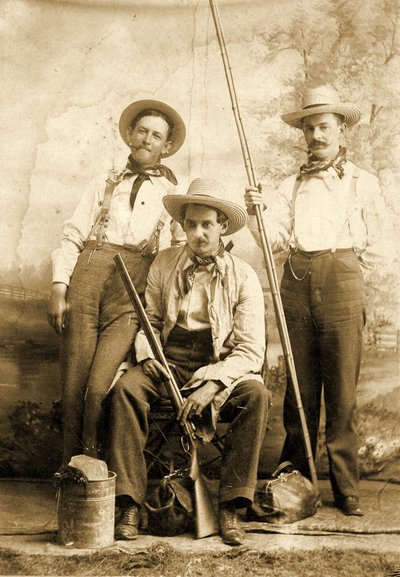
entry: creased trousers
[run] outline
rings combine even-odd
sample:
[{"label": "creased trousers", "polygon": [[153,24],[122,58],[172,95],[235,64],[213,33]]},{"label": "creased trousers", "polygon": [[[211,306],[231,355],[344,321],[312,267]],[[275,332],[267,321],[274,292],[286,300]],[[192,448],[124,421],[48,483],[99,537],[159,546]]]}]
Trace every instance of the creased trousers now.
[{"label": "creased trousers", "polygon": [[[357,496],[359,491],[358,450],[358,440],[356,414],[356,388],[359,376],[362,350],[362,337],[364,322],[364,284],[358,260],[352,249],[339,249],[335,252],[323,251],[312,253],[295,252],[285,264],[281,287],[282,299],[303,406],[314,456],[316,452],[320,414],[322,390],[324,395],[326,414],[326,445],[329,463],[330,478],[335,501],[350,495]],[[292,384],[288,381],[284,403],[284,422],[286,437],[281,456],[281,461],[290,460],[306,477],[310,475],[304,447],[304,439]]]},{"label": "creased trousers", "polygon": [[126,357],[132,345],[138,329],[138,321],[112,257],[119,252],[122,255],[139,294],[143,294],[148,271],[152,260],[145,258],[134,248],[104,243],[97,249],[92,241],[84,248],[79,257],[71,279],[67,294],[68,310],[66,327],[62,333],[60,345],[60,362],[63,403],[63,463],[68,462],[72,455],[83,453],[99,458],[101,452],[99,429],[102,411],[101,404],[108,391],[120,364]]},{"label": "creased trousers", "polygon": [[[110,435],[107,461],[110,469],[117,473],[116,495],[129,495],[136,503],[141,504],[145,499],[147,487],[147,474],[144,450],[148,435],[148,417],[152,404],[160,398],[160,386],[143,374],[141,367],[137,366],[129,370],[116,384],[110,393],[108,401]],[[257,380],[249,380],[238,384],[222,407],[220,415],[223,420],[230,423],[225,437],[222,457],[219,496],[219,501],[224,502],[236,499],[243,499],[247,504],[252,502],[256,484],[260,449],[266,432],[269,393],[265,385]],[[164,351],[168,361],[174,364],[177,381],[180,387],[188,381],[195,370],[209,361],[206,349],[210,349],[211,342],[204,347],[192,338],[195,333],[173,329]]]}]

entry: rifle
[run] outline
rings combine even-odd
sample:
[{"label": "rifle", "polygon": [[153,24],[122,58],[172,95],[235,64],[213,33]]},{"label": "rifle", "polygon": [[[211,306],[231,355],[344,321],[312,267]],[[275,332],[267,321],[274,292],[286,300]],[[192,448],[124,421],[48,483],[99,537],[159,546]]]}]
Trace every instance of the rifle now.
[{"label": "rifle", "polygon": [[[196,534],[197,539],[213,535],[219,532],[217,518],[202,475],[199,464],[196,430],[194,424],[187,420],[182,426],[188,445],[188,452],[190,456],[190,462],[189,475],[193,482],[194,488],[194,503]],[[118,253],[114,258],[115,263],[138,317],[141,326],[146,336],[156,360],[160,362],[169,376],[165,380],[166,388],[174,409],[176,413],[184,401],[177,383],[165,357],[164,353],[151,325],[142,303],[121,255]]]}]

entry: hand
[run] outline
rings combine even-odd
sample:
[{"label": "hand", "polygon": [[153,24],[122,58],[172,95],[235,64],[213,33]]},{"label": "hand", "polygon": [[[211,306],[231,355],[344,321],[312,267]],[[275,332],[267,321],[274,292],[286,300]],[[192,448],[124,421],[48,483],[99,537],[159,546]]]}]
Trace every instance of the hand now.
[{"label": "hand", "polygon": [[255,208],[257,205],[260,206],[263,211],[267,208],[267,205],[264,203],[262,195],[262,187],[260,183],[257,187],[246,187],[245,192],[245,202],[247,209],[248,215],[255,215]]},{"label": "hand", "polygon": [[52,286],[51,294],[48,306],[48,321],[57,334],[61,334],[66,325],[66,318],[68,310],[68,305],[66,300],[67,286],[66,284],[59,282],[55,282]]},{"label": "hand", "polygon": [[145,375],[155,381],[162,380],[169,377],[168,373],[161,363],[155,359],[148,358],[141,363],[142,370]]},{"label": "hand", "polygon": [[213,381],[207,381],[205,384],[198,388],[190,395],[185,399],[178,412],[177,417],[181,424],[183,425],[188,418],[199,417],[203,411],[212,401],[217,393],[223,386],[223,385]]}]

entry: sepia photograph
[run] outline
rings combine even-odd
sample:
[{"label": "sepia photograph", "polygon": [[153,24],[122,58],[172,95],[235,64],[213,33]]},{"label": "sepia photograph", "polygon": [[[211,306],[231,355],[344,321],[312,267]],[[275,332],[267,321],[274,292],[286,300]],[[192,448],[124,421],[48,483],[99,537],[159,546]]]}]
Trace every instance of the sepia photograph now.
[{"label": "sepia photograph", "polygon": [[0,575],[180,577],[211,576],[400,577],[400,295],[399,220],[400,142],[400,4],[395,0],[0,0],[2,175],[0,207]]}]

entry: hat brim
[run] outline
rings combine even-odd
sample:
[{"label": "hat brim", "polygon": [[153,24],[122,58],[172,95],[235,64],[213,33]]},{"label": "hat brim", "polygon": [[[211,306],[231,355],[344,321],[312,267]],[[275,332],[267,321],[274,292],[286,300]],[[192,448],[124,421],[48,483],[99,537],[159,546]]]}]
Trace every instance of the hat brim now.
[{"label": "hat brim", "polygon": [[121,115],[119,123],[119,130],[122,138],[128,146],[127,132],[131,125],[133,120],[141,111],[152,109],[160,111],[172,121],[173,127],[171,137],[171,146],[168,152],[161,155],[161,157],[166,157],[171,156],[177,152],[185,140],[186,132],[185,124],[179,114],[170,106],[160,101],[152,100],[141,100],[132,103],[124,109]]},{"label": "hat brim", "polygon": [[329,113],[337,114],[343,117],[346,124],[350,127],[355,125],[359,120],[361,116],[361,110],[355,105],[347,103],[343,103],[341,104],[323,104],[306,108],[290,113],[284,114],[281,116],[282,120],[291,126],[299,129],[303,129],[303,119],[316,114]]},{"label": "hat brim", "polygon": [[163,203],[166,209],[173,219],[182,224],[182,210],[183,206],[192,204],[201,205],[220,210],[227,216],[228,222],[228,226],[223,235],[231,235],[238,231],[246,225],[247,221],[247,211],[239,205],[229,200],[223,200],[205,195],[177,195],[173,194],[162,197]]}]

